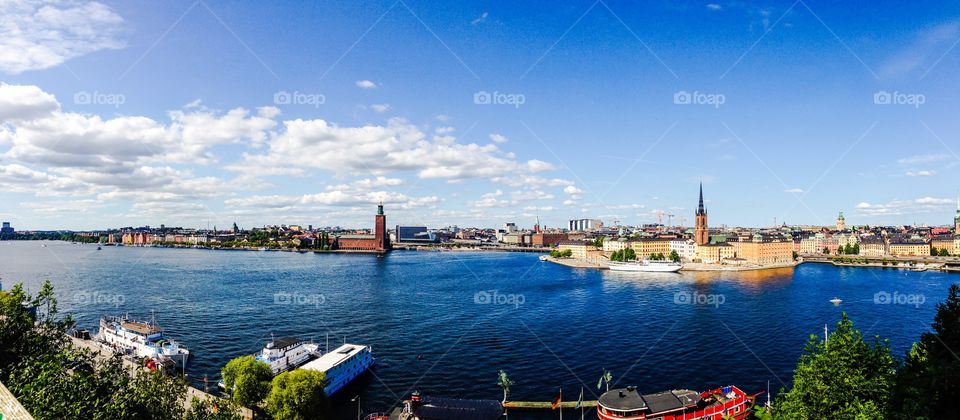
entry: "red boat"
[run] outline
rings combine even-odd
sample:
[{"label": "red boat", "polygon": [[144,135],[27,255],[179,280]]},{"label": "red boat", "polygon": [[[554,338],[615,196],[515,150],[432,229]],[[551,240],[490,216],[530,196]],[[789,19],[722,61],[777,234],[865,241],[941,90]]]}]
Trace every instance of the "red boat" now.
[{"label": "red boat", "polygon": [[748,395],[734,385],[699,393],[691,390],[674,390],[651,394],[640,394],[636,387],[630,387],[612,390],[600,395],[598,402],[598,412],[600,420],[645,420],[649,419],[668,420],[719,420],[723,418],[744,419],[749,417],[750,411],[756,400],[757,395]]}]

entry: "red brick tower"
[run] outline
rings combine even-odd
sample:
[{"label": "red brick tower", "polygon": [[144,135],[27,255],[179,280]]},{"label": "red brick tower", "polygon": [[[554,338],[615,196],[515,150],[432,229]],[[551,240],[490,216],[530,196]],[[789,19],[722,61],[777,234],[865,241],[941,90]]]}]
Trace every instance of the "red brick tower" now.
[{"label": "red brick tower", "polygon": [[390,250],[390,244],[386,229],[386,221],[382,201],[378,205],[378,211],[375,217],[375,230],[376,250],[379,252],[384,252]]},{"label": "red brick tower", "polygon": [[695,242],[699,245],[704,245],[709,243],[708,218],[707,212],[704,206],[702,184],[701,182],[700,187],[700,192],[699,203],[695,218]]}]

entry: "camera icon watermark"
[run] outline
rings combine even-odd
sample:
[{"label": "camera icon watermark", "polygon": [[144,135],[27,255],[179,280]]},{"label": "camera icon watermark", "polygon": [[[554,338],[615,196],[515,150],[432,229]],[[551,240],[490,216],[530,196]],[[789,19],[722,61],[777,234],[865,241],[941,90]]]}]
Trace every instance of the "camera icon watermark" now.
[{"label": "camera icon watermark", "polygon": [[716,308],[725,303],[725,295],[721,294],[703,294],[696,292],[679,291],[674,294],[674,303],[682,305],[702,305],[713,306]]},{"label": "camera icon watermark", "polygon": [[106,105],[118,108],[125,103],[125,95],[118,93],[108,93],[95,91],[91,92],[87,91],[79,91],[73,94],[73,102],[77,105]]},{"label": "camera icon watermark", "polygon": [[473,102],[477,105],[510,105],[518,108],[526,102],[525,95],[518,93],[504,93],[496,91],[492,92],[488,92],[481,90],[483,91],[478,91],[473,94]]},{"label": "camera icon watermark", "polygon": [[525,296],[522,294],[503,294],[496,290],[492,290],[490,291],[479,291],[474,294],[474,303],[477,304],[504,305],[511,305],[517,308],[525,303]]},{"label": "camera icon watermark", "polygon": [[903,105],[912,106],[916,109],[925,103],[926,100],[925,95],[917,93],[905,93],[897,91],[890,92],[886,91],[879,91],[874,93],[873,98],[874,105]]},{"label": "camera icon watermark", "polygon": [[312,305],[318,308],[326,302],[326,297],[322,294],[304,294],[297,292],[288,292],[281,291],[274,293],[274,304],[287,305]]},{"label": "camera icon watermark", "polygon": [[274,105],[304,105],[313,106],[317,108],[325,103],[326,99],[325,95],[318,93],[306,93],[297,91],[289,92],[284,90],[274,93],[273,98]]},{"label": "camera icon watermark", "polygon": [[112,305],[117,308],[125,303],[125,296],[121,294],[108,293],[99,291],[81,291],[73,295],[73,303],[77,305]]},{"label": "camera icon watermark", "polygon": [[726,98],[724,94],[716,93],[709,93],[696,91],[690,92],[683,90],[674,93],[673,98],[673,103],[677,105],[706,105],[718,108],[726,102]]},{"label": "camera icon watermark", "polygon": [[913,306],[917,308],[926,302],[926,297],[922,294],[904,294],[897,291],[891,293],[884,291],[880,291],[874,294],[874,303],[886,305],[888,304],[909,305]]}]

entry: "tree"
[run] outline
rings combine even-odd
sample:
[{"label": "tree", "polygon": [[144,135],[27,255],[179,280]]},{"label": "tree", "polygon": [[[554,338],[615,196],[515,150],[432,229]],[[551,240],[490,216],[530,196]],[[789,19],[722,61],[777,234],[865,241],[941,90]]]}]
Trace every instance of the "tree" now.
[{"label": "tree", "polygon": [[799,256],[798,252],[794,251],[792,253],[792,258],[794,261],[798,259],[799,257]]},{"label": "tree", "polygon": [[941,248],[939,252],[939,256],[941,256],[945,257],[950,256],[950,253],[948,249],[946,248]]},{"label": "tree", "polygon": [[598,381],[597,385],[598,391],[605,383],[606,387],[606,391],[609,391],[609,385],[613,378],[611,373],[609,370],[603,369],[601,376]]},{"label": "tree", "polygon": [[242,356],[232,360],[225,365],[221,372],[226,390],[234,401],[243,406],[256,406],[266,397],[269,390],[272,377],[272,371],[269,365],[261,361],[256,360],[255,356]]},{"label": "tree", "polygon": [[240,414],[239,409],[232,401],[228,400],[202,399],[195,397],[191,399],[190,407],[186,412],[184,416],[184,420],[239,420],[242,418]]},{"label": "tree", "polygon": [[960,349],[960,286],[953,284],[950,288],[946,300],[938,305],[931,332],[925,332],[909,352],[897,376],[897,385],[892,404],[894,410],[906,418],[926,417],[931,418],[957,418],[956,401],[960,400],[960,363],[955,354],[956,349]]},{"label": "tree", "polygon": [[676,263],[680,262],[681,260],[681,258],[675,249],[670,252],[669,259],[672,261]]},{"label": "tree", "polygon": [[325,383],[325,377],[324,373],[311,370],[299,369],[291,371],[284,372],[274,378],[272,382],[271,389],[266,399],[266,410],[275,420],[286,420],[327,419],[327,397],[324,391]]},{"label": "tree", "polygon": [[596,248],[602,248],[603,246],[604,241],[604,237],[602,236],[600,236],[595,240],[594,245]]},{"label": "tree", "polygon": [[504,370],[500,370],[498,377],[498,385],[502,388],[503,392],[503,397],[502,404],[506,403],[509,391],[510,386],[515,383],[511,380],[509,378]]},{"label": "tree", "polygon": [[828,247],[824,247],[822,253],[825,254],[829,254],[830,252],[829,248]]},{"label": "tree", "polygon": [[939,254],[939,252],[938,248],[934,247],[931,246],[930,251],[930,256],[938,256]]},{"label": "tree", "polygon": [[860,247],[859,244],[854,244],[852,248],[852,254],[859,255],[860,251]]},{"label": "tree", "polygon": [[871,346],[864,341],[861,333],[843,312],[842,319],[836,324],[836,328],[830,335],[826,343],[816,335],[811,335],[799,360],[794,375],[793,388],[788,392],[783,392],[775,405],[774,415],[778,418],[798,419],[847,418],[883,418],[888,406],[889,398],[894,382],[895,366],[887,341],[881,342],[877,336]]}]

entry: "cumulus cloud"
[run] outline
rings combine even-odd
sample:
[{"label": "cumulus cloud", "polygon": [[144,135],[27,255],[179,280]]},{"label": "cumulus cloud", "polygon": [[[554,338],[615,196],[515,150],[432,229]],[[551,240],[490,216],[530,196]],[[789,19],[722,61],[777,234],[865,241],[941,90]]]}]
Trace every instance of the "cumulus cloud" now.
[{"label": "cumulus cloud", "polygon": [[909,171],[905,173],[906,176],[911,177],[927,177],[934,176],[936,175],[936,171],[928,170],[921,170],[917,171]]},{"label": "cumulus cloud", "polygon": [[118,39],[124,20],[110,8],[98,2],[69,1],[0,1],[0,71],[12,74],[54,67],[72,58],[102,50],[124,48],[124,43]]},{"label": "cumulus cloud", "polygon": [[374,82],[369,80],[359,80],[355,82],[356,86],[362,89],[373,89],[379,86]]},{"label": "cumulus cloud", "polygon": [[319,206],[350,207],[375,204],[381,202],[403,209],[408,209],[433,206],[441,200],[437,196],[411,197],[401,193],[377,188],[400,185],[402,181],[391,178],[379,177],[374,179],[361,179],[351,183],[328,186],[325,191],[300,195],[258,195],[229,199],[224,201],[228,206],[249,207],[255,207],[290,210],[315,208]]},{"label": "cumulus cloud", "polygon": [[30,85],[9,85],[5,83],[0,83],[0,123],[34,119],[49,115],[60,108],[60,104],[53,95],[43,91],[38,87]]},{"label": "cumulus cloud", "polygon": [[938,198],[929,196],[908,200],[899,199],[890,201],[886,203],[877,203],[861,202],[855,207],[861,215],[868,216],[893,216],[930,213],[949,210],[954,203],[953,199],[947,198]]},{"label": "cumulus cloud", "polygon": [[509,140],[506,136],[496,133],[491,133],[489,136],[490,140],[494,142],[494,143],[501,144],[505,143]]},{"label": "cumulus cloud", "polygon": [[723,9],[721,5],[716,3],[710,3],[706,5],[706,7],[707,9],[713,11],[720,11]]},{"label": "cumulus cloud", "polygon": [[481,15],[471,21],[472,26],[473,25],[478,25],[484,23],[487,19],[489,15],[488,11],[484,11]]}]

